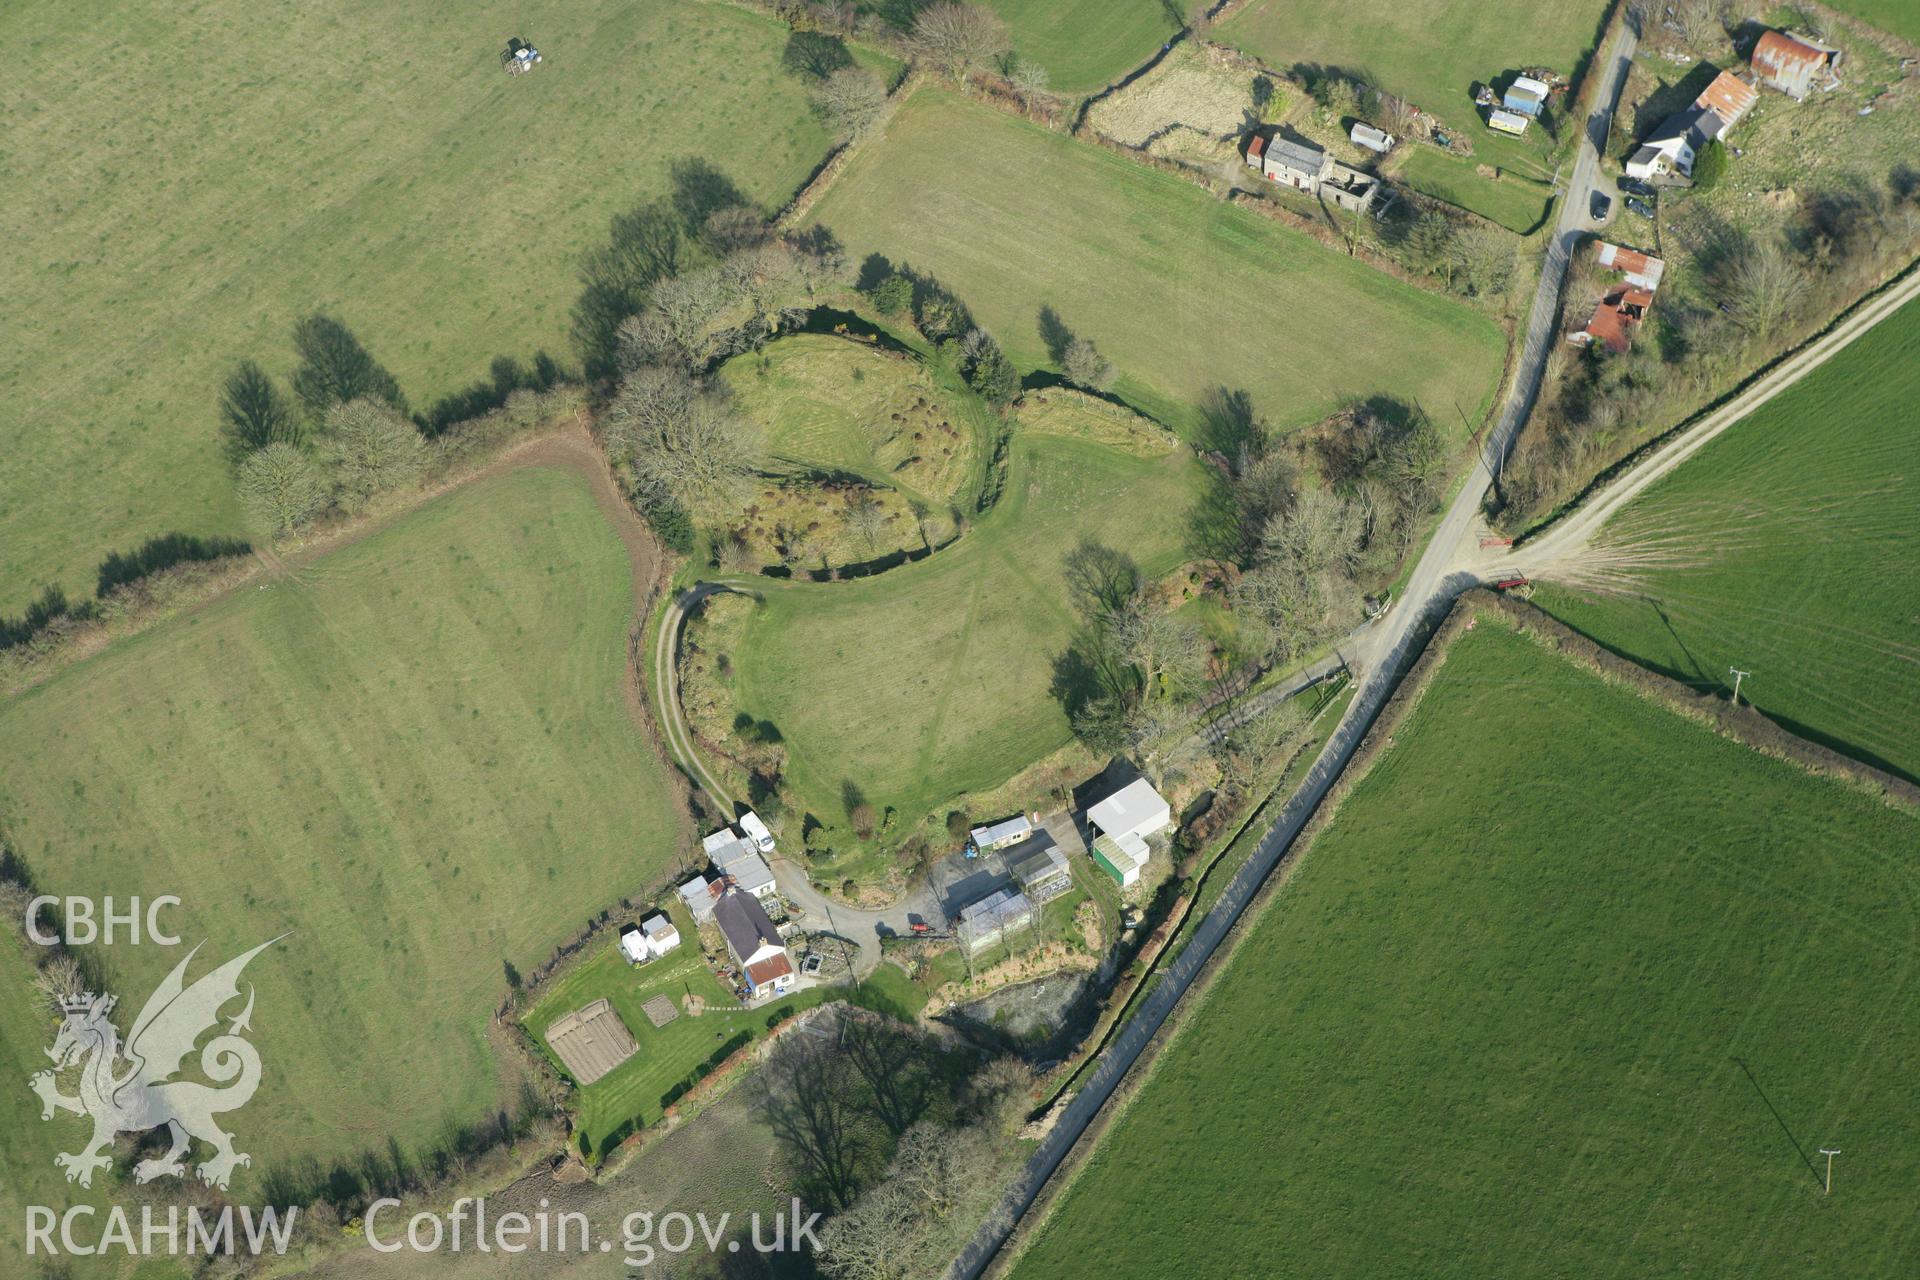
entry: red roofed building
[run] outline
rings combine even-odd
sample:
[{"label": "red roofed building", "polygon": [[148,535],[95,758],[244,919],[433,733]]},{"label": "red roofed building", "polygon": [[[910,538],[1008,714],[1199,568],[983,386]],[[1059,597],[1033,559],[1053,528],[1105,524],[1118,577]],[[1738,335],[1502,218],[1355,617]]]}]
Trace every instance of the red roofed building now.
[{"label": "red roofed building", "polygon": [[1568,335],[1569,344],[1584,347],[1599,341],[1615,354],[1625,354],[1630,348],[1634,332],[1645,319],[1664,273],[1664,260],[1606,241],[1596,245],[1596,261],[1602,268],[1620,273],[1621,282],[1609,285],[1586,325]]},{"label": "red roofed building", "polygon": [[1657,290],[1663,277],[1665,264],[1663,260],[1641,252],[1607,242],[1597,244],[1597,261],[1601,267],[1620,272],[1626,283],[1651,293]]},{"label": "red roofed building", "polygon": [[795,971],[787,953],[782,953],[746,966],[745,971],[748,984],[756,996],[766,992],[783,992],[791,986]]},{"label": "red roofed building", "polygon": [[1752,108],[1758,98],[1758,91],[1731,72],[1722,70],[1695,100],[1695,105],[1718,116],[1724,123],[1719,136],[1739,123]]},{"label": "red roofed building", "polygon": [[1807,37],[1769,30],[1760,37],[1751,58],[1751,64],[1760,83],[1780,91],[1797,100],[1803,100],[1816,85],[1829,89],[1839,86],[1839,80],[1835,71],[1841,56],[1838,50]]}]

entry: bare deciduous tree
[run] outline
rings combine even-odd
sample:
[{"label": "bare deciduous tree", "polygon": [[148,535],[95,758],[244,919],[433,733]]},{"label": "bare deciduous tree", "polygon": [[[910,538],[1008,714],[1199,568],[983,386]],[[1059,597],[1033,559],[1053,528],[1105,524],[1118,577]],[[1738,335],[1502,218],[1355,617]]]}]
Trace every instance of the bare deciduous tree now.
[{"label": "bare deciduous tree", "polygon": [[924,1120],[905,1131],[885,1177],[822,1231],[818,1262],[834,1280],[898,1280],[938,1274],[955,1251],[959,1236],[984,1213],[999,1189],[992,1135],[975,1126],[951,1131]]},{"label": "bare deciduous tree", "polygon": [[1030,106],[1033,99],[1045,93],[1049,86],[1050,78],[1045,67],[1029,59],[1015,55],[1008,58],[1006,70],[1007,78],[1021,98]]},{"label": "bare deciduous tree", "polygon": [[956,79],[961,79],[974,68],[990,65],[1009,48],[1006,26],[997,14],[981,5],[959,3],[944,0],[921,11],[915,21],[911,42],[917,54]]},{"label": "bare deciduous tree", "polygon": [[1688,45],[1697,49],[1721,31],[1721,0],[1666,0],[1664,23]]},{"label": "bare deciduous tree", "polygon": [[618,361],[624,369],[647,363],[671,362],[694,371],[703,370],[714,360],[732,351],[736,336],[736,327],[727,322],[734,302],[727,277],[719,267],[709,267],[656,282],[644,311],[621,324],[618,333]]},{"label": "bare deciduous tree", "polygon": [[1311,572],[1298,562],[1282,557],[1269,558],[1240,578],[1231,592],[1237,622],[1249,643],[1262,644],[1271,656],[1281,660],[1349,630],[1360,621],[1359,593],[1344,572],[1331,568]]},{"label": "bare deciduous tree", "polygon": [[1278,762],[1283,752],[1293,744],[1305,722],[1306,714],[1302,699],[1293,697],[1233,727],[1215,746],[1215,756],[1225,778],[1240,789],[1250,787],[1261,772]]},{"label": "bare deciduous tree", "polygon": [[274,536],[284,535],[313,517],[325,504],[325,489],[319,469],[303,451],[292,443],[276,442],[254,451],[241,464],[237,479],[238,495],[250,517]]},{"label": "bare deciduous tree", "polygon": [[694,402],[704,393],[699,383],[681,369],[658,366],[639,366],[626,375],[601,418],[607,450],[617,461],[630,461],[634,453],[668,437],[678,423],[689,413]]},{"label": "bare deciduous tree", "polygon": [[743,326],[755,340],[772,337],[785,324],[802,316],[806,309],[799,303],[804,286],[796,255],[784,243],[732,254],[719,265],[733,297],[743,304],[747,315]]},{"label": "bare deciduous tree", "polygon": [[884,529],[886,518],[883,508],[870,492],[862,490],[848,501],[847,508],[847,518],[850,525],[863,536],[870,550],[875,546],[880,532]]},{"label": "bare deciduous tree", "polygon": [[1296,484],[1295,468],[1289,456],[1278,451],[1255,454],[1249,450],[1242,455],[1234,472],[1232,488],[1243,551],[1256,547],[1269,522],[1292,505]]},{"label": "bare deciduous tree", "polygon": [[1062,372],[1069,382],[1092,391],[1103,392],[1111,386],[1116,376],[1115,366],[1102,355],[1092,341],[1076,336],[1068,343],[1061,357]]},{"label": "bare deciduous tree", "polygon": [[320,456],[341,507],[350,511],[361,508],[378,492],[417,480],[427,461],[426,446],[413,425],[388,404],[364,397],[336,405],[326,412],[318,442]]},{"label": "bare deciduous tree", "polygon": [[1207,651],[1205,641],[1196,630],[1158,606],[1135,597],[1115,612],[1108,626],[1108,639],[1116,656],[1138,670],[1149,696],[1171,696],[1199,684]]},{"label": "bare deciduous tree", "polygon": [[1764,336],[1789,313],[1804,284],[1797,269],[1777,241],[1769,239],[1751,245],[1733,257],[1721,273],[1723,300],[1731,308],[1735,322],[1752,337]]},{"label": "bare deciduous tree", "polygon": [[1309,575],[1328,570],[1346,572],[1352,569],[1360,547],[1362,532],[1359,512],[1345,499],[1320,487],[1301,493],[1289,510],[1270,521],[1262,536],[1262,559],[1269,561],[1285,559]]},{"label": "bare deciduous tree", "polygon": [[832,130],[841,138],[851,139],[867,132],[880,118],[887,100],[885,87],[879,79],[863,67],[852,65],[835,70],[814,90],[813,99],[821,115]]},{"label": "bare deciduous tree", "polygon": [[1389,440],[1383,452],[1387,478],[1410,508],[1418,512],[1430,509],[1438,499],[1446,474],[1447,460],[1445,443],[1438,429],[1424,413],[1416,415],[1407,428]]},{"label": "bare deciduous tree", "polygon": [[788,252],[792,254],[797,281],[810,301],[819,292],[853,283],[845,249],[828,228],[817,226],[789,235],[783,242]]},{"label": "bare deciduous tree", "polygon": [[1510,234],[1490,225],[1472,225],[1452,235],[1445,244],[1446,261],[1451,281],[1470,297],[1490,297],[1505,291],[1511,282],[1515,267],[1517,240]]},{"label": "bare deciduous tree", "polygon": [[703,230],[703,238],[714,251],[723,255],[763,247],[772,239],[773,229],[758,211],[748,205],[731,205],[709,214]]},{"label": "bare deciduous tree", "polygon": [[67,997],[79,995],[87,990],[86,980],[80,965],[72,955],[63,951],[53,955],[34,974],[34,987],[56,1011],[63,1011],[62,1004]]},{"label": "bare deciduous tree", "polygon": [[613,459],[630,465],[643,500],[670,497],[687,506],[701,506],[711,511],[731,511],[743,498],[749,477],[762,460],[765,439],[756,424],[734,412],[722,395],[703,388],[681,370],[650,366],[638,369],[622,381],[602,420],[606,446]]}]

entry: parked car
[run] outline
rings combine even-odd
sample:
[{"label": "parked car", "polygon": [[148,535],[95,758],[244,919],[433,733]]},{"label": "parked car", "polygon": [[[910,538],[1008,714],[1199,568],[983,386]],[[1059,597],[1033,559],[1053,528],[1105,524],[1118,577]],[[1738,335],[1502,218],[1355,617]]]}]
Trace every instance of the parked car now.
[{"label": "parked car", "polygon": [[1646,219],[1651,220],[1656,216],[1653,207],[1647,203],[1636,198],[1629,198],[1626,202],[1627,208],[1635,214]]},{"label": "parked car", "polygon": [[1654,188],[1649,184],[1641,180],[1623,176],[1617,180],[1618,189],[1628,194],[1646,197],[1654,195]]},{"label": "parked car", "polygon": [[1603,222],[1610,212],[1612,201],[1607,195],[1596,190],[1591,196],[1590,207],[1590,218],[1596,222]]}]

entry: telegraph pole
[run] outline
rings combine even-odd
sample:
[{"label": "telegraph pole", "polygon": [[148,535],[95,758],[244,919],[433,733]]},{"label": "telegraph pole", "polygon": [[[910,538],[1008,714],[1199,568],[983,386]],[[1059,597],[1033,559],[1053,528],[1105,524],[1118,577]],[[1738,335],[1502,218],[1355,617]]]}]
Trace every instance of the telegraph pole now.
[{"label": "telegraph pole", "polygon": [[1829,1195],[1831,1190],[1831,1182],[1833,1157],[1842,1153],[1837,1149],[1822,1149],[1820,1153],[1827,1157],[1826,1176],[1822,1195]]},{"label": "telegraph pole", "polygon": [[1739,694],[1741,681],[1745,678],[1749,677],[1752,673],[1748,671],[1742,671],[1729,667],[1729,673],[1734,679],[1733,702],[1736,708],[1739,704]]}]

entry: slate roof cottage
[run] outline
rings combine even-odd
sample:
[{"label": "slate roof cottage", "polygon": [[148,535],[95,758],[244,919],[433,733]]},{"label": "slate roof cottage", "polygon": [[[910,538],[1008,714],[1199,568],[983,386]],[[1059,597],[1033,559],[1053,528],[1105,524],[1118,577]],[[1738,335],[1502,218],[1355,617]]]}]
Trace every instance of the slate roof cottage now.
[{"label": "slate roof cottage", "polygon": [[730,953],[741,968],[752,1000],[783,993],[793,988],[795,974],[794,968],[777,931],[756,897],[734,889],[721,897],[715,907],[714,916]]},{"label": "slate roof cottage", "polygon": [[1270,180],[1295,189],[1323,197],[1338,206],[1354,212],[1366,212],[1377,193],[1379,184],[1373,175],[1340,163],[1324,150],[1309,143],[1266,134],[1256,134],[1249,140],[1246,156],[1247,165],[1258,170]]}]

